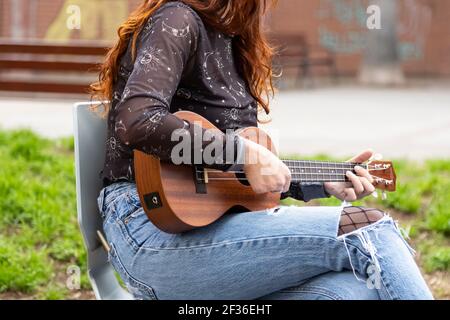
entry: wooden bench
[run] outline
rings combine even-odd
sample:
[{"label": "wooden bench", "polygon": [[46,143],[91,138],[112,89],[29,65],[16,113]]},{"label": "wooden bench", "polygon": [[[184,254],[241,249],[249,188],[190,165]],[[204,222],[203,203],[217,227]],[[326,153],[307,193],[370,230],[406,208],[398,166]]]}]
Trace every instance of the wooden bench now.
[{"label": "wooden bench", "polygon": [[[66,93],[86,93],[89,87],[90,81],[98,70],[98,64],[101,62],[107,51],[106,46],[80,45],[69,45],[53,44],[42,42],[16,42],[0,41],[0,91],[16,91],[39,92]],[[58,79],[52,79],[50,75],[58,77]],[[77,78],[75,82],[74,76]]]},{"label": "wooden bench", "polygon": [[283,70],[294,68],[298,70],[297,77],[297,83],[303,79],[307,80],[313,78],[313,68],[320,67],[326,67],[335,82],[338,78],[338,72],[334,53],[321,47],[309,44],[306,38],[303,34],[281,34],[269,33],[268,37],[271,43],[277,47],[277,55],[274,62],[275,68],[280,68]]},{"label": "wooden bench", "polygon": [[[46,92],[57,93],[86,93],[90,84],[98,72],[98,65],[103,59],[107,51],[107,45],[78,45],[54,44],[43,42],[9,42],[0,40],[0,91]],[[297,84],[301,79],[310,80],[313,76],[312,69],[316,67],[327,67],[332,77],[336,80],[338,76],[335,57],[332,53],[322,48],[311,47],[303,34],[269,34],[269,40],[279,48],[279,53],[274,61],[275,67],[279,67],[284,70],[294,68],[298,70],[297,77]],[[43,74],[57,75],[58,77],[47,77]],[[77,75],[76,82],[72,75]]]}]

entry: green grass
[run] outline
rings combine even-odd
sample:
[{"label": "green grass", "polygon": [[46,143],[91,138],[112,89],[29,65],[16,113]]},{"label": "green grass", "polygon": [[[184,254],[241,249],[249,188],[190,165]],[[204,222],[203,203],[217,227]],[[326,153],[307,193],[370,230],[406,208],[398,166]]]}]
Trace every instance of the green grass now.
[{"label": "green grass", "polygon": [[[11,291],[25,292],[48,298],[65,296],[66,292],[54,285],[65,278],[65,269],[71,265],[78,265],[84,272],[86,268],[86,257],[76,219],[76,204],[73,153],[73,139],[46,140],[27,130],[17,131],[0,131],[0,292]],[[84,287],[89,286],[85,275],[81,280]]]},{"label": "green grass", "polygon": [[[53,140],[44,139],[27,130],[9,131],[0,131],[0,292],[15,292],[24,293],[38,299],[63,299],[71,296],[72,292],[66,288],[65,283],[67,279],[66,271],[69,266],[76,265],[81,268],[82,276],[81,283],[83,288],[89,288],[86,273],[86,255],[76,219],[76,202],[72,138]],[[398,179],[398,191],[390,195],[386,201],[371,198],[357,203],[372,206],[397,214],[410,235],[421,255],[422,266],[427,272],[442,271],[450,271],[450,160],[431,160],[423,163],[403,161],[395,161]],[[322,199],[310,204],[335,205],[341,203],[335,199]],[[305,204],[288,199],[287,203]],[[322,155],[314,158],[329,159]]]},{"label": "green grass", "polygon": [[[400,160],[395,160],[394,165],[397,175],[397,192],[389,193],[386,200],[379,198],[368,197],[363,200],[355,202],[354,204],[379,208],[398,217],[404,229],[408,230],[410,236],[421,255],[423,267],[427,272],[442,271],[450,271],[450,160],[429,160],[422,163]],[[311,204],[330,205],[339,205],[340,201],[334,198],[311,201]],[[332,159],[322,154],[313,158],[323,160],[343,160],[341,159]],[[289,199],[285,202],[290,204],[305,205],[300,202]]]}]

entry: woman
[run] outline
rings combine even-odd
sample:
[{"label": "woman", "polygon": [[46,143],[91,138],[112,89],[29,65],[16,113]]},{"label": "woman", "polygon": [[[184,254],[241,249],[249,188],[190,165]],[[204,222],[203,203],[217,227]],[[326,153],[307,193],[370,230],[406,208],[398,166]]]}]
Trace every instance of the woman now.
[{"label": "woman", "polygon": [[[257,125],[257,114],[259,109],[269,112],[268,102],[263,97],[273,93],[271,59],[273,53],[261,30],[261,19],[266,10],[267,0],[226,1],[222,0],[188,0],[182,1],[146,0],[119,29],[119,41],[108,54],[97,83],[92,86],[94,98],[111,101],[111,105],[105,105],[109,130],[105,165],[102,174],[105,186],[98,198],[106,236],[111,248],[109,255],[111,262],[136,298],[151,299],[432,299],[431,295],[394,221],[379,210],[349,206],[341,207],[281,207],[260,212],[229,214],[209,226],[180,234],[168,234],[157,229],[148,219],[141,206],[136,190],[132,160],[132,149],[138,149],[156,156],[165,161],[172,161],[171,150],[177,142],[171,140],[172,131],[182,128],[192,136],[196,125],[182,120],[172,114],[179,110],[190,110],[202,115],[223,131]],[[230,171],[243,160],[243,170],[256,193],[277,192],[303,200],[331,196],[351,202],[374,192],[370,175],[362,167],[355,168],[357,175],[347,172],[351,183],[291,184],[289,170],[278,158],[266,149],[245,139],[225,133],[218,139],[223,139],[225,149],[230,143],[237,155],[231,163],[222,161],[224,152],[208,167]],[[371,157],[371,151],[366,151],[351,160],[363,163]],[[204,141],[200,147],[192,146],[193,151],[202,152],[211,141]],[[269,166],[275,171],[269,175],[260,173]],[[249,154],[256,154],[258,161],[249,162]]]}]

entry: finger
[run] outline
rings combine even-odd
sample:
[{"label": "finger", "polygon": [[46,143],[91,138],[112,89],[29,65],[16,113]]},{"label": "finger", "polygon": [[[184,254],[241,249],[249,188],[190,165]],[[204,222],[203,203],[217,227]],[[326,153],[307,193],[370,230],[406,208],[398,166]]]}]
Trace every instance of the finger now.
[{"label": "finger", "polygon": [[284,192],[286,184],[286,183],[285,179],[283,179],[279,180],[276,184],[276,187],[273,189],[274,191],[279,193]]},{"label": "finger", "polygon": [[360,177],[357,176],[350,171],[348,171],[347,170],[346,175],[353,185],[353,187],[357,195],[361,194],[364,190],[364,188],[361,182]]},{"label": "finger", "polygon": [[260,194],[267,192],[265,191],[261,188],[257,187],[253,187],[255,188],[252,188],[254,192],[254,193],[259,194]]},{"label": "finger", "polygon": [[370,181],[365,178],[360,178],[360,180],[364,188],[364,193],[363,191],[362,195],[365,196],[372,194],[375,190],[375,188]]},{"label": "finger", "polygon": [[344,200],[349,202],[356,201],[357,199],[357,195],[356,197],[355,190],[352,188],[346,188],[345,191],[346,196],[345,196]]},{"label": "finger", "polygon": [[327,189],[334,193],[338,193],[343,194],[345,188],[352,188],[353,184],[349,181],[345,181],[347,182],[325,182],[324,185]]},{"label": "finger", "polygon": [[282,192],[287,192],[289,190],[291,181],[291,174],[290,170],[286,167],[284,171],[284,179],[282,187],[280,190],[282,190]]},{"label": "finger", "polygon": [[289,190],[292,180],[292,176],[290,172],[288,172],[288,176],[286,178],[286,188]]},{"label": "finger", "polygon": [[289,191],[291,183],[291,181],[289,177],[286,177],[286,181],[282,189],[282,192],[286,192]]},{"label": "finger", "polygon": [[355,171],[359,176],[364,177],[370,182],[373,183],[373,178],[367,170],[359,166],[355,166]]},{"label": "finger", "polygon": [[344,188],[353,188],[353,183],[350,181],[348,181],[344,183]]},{"label": "finger", "polygon": [[347,162],[353,162],[360,163],[364,162],[368,160],[372,157],[373,153],[374,153],[372,149],[367,149],[358,155],[348,160]]}]

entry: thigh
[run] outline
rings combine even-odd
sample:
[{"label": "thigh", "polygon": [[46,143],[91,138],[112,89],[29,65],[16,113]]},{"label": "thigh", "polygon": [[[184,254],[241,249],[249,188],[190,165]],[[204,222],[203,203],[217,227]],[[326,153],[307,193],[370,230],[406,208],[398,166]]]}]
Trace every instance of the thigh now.
[{"label": "thigh", "polygon": [[206,227],[175,235],[162,232],[152,225],[140,206],[134,183],[121,188],[115,188],[118,194],[104,203],[108,195],[99,196],[99,206],[104,209],[105,222],[104,229],[111,247],[110,256],[112,262],[123,278],[130,283],[133,292],[140,297],[167,299],[256,299],[284,289],[301,285],[307,280],[330,271],[354,270],[360,274],[366,274],[369,267],[377,267],[381,272],[381,292],[390,290],[389,297],[413,297],[415,292],[426,292],[426,286],[404,242],[391,218],[385,217],[376,223],[340,237],[336,237],[342,207],[283,207],[277,212],[270,210],[229,215]]},{"label": "thigh", "polygon": [[139,200],[135,191],[129,190],[128,196],[122,201],[132,201],[126,205],[115,204],[116,212],[112,212],[104,230],[114,252],[114,259],[119,262],[125,277],[150,288],[158,299],[254,299],[290,286],[294,286],[307,279],[330,270],[330,261],[336,259],[332,249],[337,245],[337,232],[341,208],[337,207],[280,207],[277,211],[269,210],[227,215],[211,225],[180,234],[169,234],[156,229],[146,217],[142,208],[132,209]]},{"label": "thigh", "polygon": [[[283,289],[260,298],[264,300],[379,300],[378,290],[370,289],[364,281],[358,281],[352,271],[343,271],[341,272],[329,272],[319,275],[308,280],[304,283],[300,285]],[[365,279],[361,274],[358,278]]]}]

